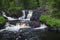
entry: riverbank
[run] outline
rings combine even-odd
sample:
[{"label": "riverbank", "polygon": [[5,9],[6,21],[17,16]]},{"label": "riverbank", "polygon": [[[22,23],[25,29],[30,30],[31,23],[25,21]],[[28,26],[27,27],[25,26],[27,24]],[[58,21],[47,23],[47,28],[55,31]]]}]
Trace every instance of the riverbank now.
[{"label": "riverbank", "polygon": [[60,31],[60,19],[53,18],[46,15],[42,15],[40,18],[40,21],[44,23],[48,26],[48,30],[56,31]]}]

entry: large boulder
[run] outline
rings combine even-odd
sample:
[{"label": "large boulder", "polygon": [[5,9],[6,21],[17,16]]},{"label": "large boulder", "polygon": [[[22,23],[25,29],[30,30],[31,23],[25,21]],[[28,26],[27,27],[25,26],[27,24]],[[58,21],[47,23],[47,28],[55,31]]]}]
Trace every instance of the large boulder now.
[{"label": "large boulder", "polygon": [[32,16],[30,20],[31,20],[31,26],[39,27],[40,25],[40,17],[41,13],[40,10],[36,10],[38,9],[34,10],[33,9],[33,13]]},{"label": "large boulder", "polygon": [[32,28],[40,27],[40,22],[38,21],[32,21],[31,20],[30,25]]},{"label": "large boulder", "polygon": [[5,12],[7,16],[7,17],[18,18],[22,16],[23,14],[22,10],[11,10],[13,11]]}]

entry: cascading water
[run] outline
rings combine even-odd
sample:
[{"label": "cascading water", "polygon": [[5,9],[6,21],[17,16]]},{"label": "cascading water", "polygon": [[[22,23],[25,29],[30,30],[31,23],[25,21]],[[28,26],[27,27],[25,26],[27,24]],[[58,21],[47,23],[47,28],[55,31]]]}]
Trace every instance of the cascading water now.
[{"label": "cascading water", "polygon": [[27,19],[31,20],[30,19],[32,16],[33,12],[34,11],[30,10],[28,16],[27,14]]},{"label": "cascading water", "polygon": [[[25,14],[25,10],[22,10],[23,14],[23,16],[18,18],[19,19],[16,19],[11,17],[7,17],[5,13],[5,12],[2,11],[2,15],[8,19],[9,21],[16,20],[20,20],[24,22],[26,22],[30,21],[30,19],[33,13],[33,11],[31,10],[28,11],[28,14],[26,19],[24,19],[26,15]],[[5,30],[12,31],[17,31],[21,28],[31,28],[28,24],[28,26],[25,24],[21,24],[20,26],[20,23],[16,23],[16,25],[9,24],[9,22],[7,22],[5,26],[6,26],[6,28],[1,30]],[[45,24],[41,24],[41,26],[36,28],[32,28],[35,29],[43,29],[47,27]]]}]

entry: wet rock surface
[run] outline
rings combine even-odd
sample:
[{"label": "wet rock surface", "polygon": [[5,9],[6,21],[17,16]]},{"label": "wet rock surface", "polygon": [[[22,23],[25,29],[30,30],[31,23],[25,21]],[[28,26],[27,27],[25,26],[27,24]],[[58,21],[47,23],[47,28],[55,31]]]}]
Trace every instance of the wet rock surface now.
[{"label": "wet rock surface", "polygon": [[[4,11],[7,17],[18,18],[22,16],[23,16],[23,14],[22,10],[18,10],[9,12]],[[2,15],[2,11],[0,14]]]},{"label": "wet rock surface", "polygon": [[60,28],[58,27],[47,27],[47,30],[54,32],[60,32]]},{"label": "wet rock surface", "polygon": [[0,32],[0,40],[40,40],[41,39],[41,35],[39,34],[43,34],[40,32],[44,32],[42,30],[38,30],[30,29],[21,29],[17,32],[8,31],[4,31]]},{"label": "wet rock surface", "polygon": [[15,25],[17,25],[15,24],[20,22],[20,20],[14,20],[12,21],[8,21],[10,24]]},{"label": "wet rock surface", "polygon": [[17,32],[10,31],[6,31],[0,32],[0,40],[60,40],[60,33],[58,32],[52,32],[45,29],[41,29],[37,30],[33,29],[21,29]]}]

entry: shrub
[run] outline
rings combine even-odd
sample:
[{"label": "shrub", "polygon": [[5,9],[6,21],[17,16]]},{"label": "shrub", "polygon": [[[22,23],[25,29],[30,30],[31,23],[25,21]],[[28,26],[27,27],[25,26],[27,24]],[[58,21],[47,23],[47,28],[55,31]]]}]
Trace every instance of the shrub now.
[{"label": "shrub", "polygon": [[6,20],[5,21],[4,17],[0,16],[0,25],[3,25],[4,24]]},{"label": "shrub", "polygon": [[60,19],[52,18],[45,15],[43,15],[40,17],[40,21],[41,21],[52,27],[60,27]]}]

